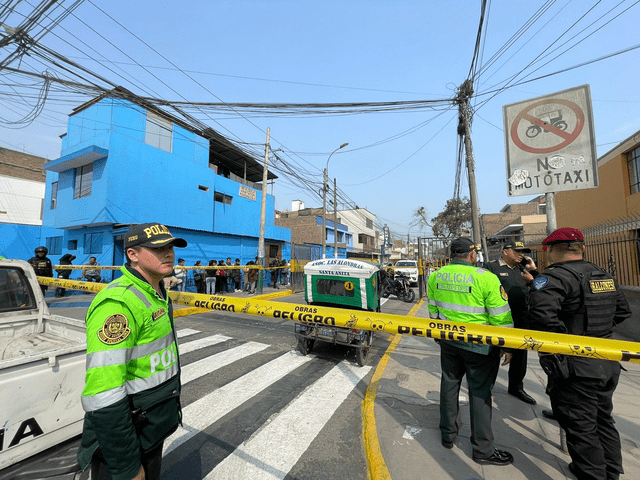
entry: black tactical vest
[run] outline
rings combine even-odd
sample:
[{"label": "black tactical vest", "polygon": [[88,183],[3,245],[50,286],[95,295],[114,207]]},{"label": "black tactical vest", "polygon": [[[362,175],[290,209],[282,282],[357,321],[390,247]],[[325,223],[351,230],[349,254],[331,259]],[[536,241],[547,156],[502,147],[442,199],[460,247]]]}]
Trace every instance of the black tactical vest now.
[{"label": "black tactical vest", "polygon": [[32,266],[36,275],[39,276],[47,276],[51,275],[49,270],[51,265],[49,259],[45,257],[44,259],[35,257],[29,261]]},{"label": "black tactical vest", "polygon": [[[566,318],[565,323],[569,329],[569,334],[580,335],[602,338],[610,338],[614,324],[613,321],[616,309],[617,293],[616,285],[612,276],[604,270],[597,266],[588,262],[581,262],[553,266],[569,272],[580,282],[581,294],[580,307],[569,316],[573,318]],[[575,328],[581,331],[571,331]]]}]

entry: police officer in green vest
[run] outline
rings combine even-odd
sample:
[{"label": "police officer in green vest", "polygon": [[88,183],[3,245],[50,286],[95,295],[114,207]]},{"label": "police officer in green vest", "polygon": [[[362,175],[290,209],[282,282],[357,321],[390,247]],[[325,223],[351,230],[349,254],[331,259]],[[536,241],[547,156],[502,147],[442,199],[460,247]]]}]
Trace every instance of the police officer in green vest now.
[{"label": "police officer in green vest", "polygon": [[165,226],[157,223],[145,223],[133,227],[125,234],[124,245],[127,262],[121,269],[122,276],[109,284],[96,296],[87,313],[87,362],[86,383],[82,395],[82,405],[86,413],[78,458],[83,470],[91,465],[92,479],[135,480],[160,478],[163,441],[176,430],[181,421],[180,396],[180,371],[177,340],[173,319],[172,305],[162,281],[165,276],[171,274],[175,260],[174,247],[187,247],[185,239],[173,237]]},{"label": "police officer in green vest", "polygon": [[[459,395],[462,378],[466,375],[469,388],[469,401],[471,418],[473,459],[476,463],[492,465],[510,465],[514,457],[508,452],[495,448],[491,424],[492,397],[491,392],[499,371],[500,357],[504,356],[503,366],[508,364],[512,354],[492,346],[445,340],[440,340],[441,354],[440,425],[442,446],[452,449],[460,428]],[[487,270],[476,267],[478,248],[470,238],[461,237],[451,241],[451,262],[430,275],[428,282],[428,307],[431,318],[471,324],[514,327],[506,293],[498,278]]]}]

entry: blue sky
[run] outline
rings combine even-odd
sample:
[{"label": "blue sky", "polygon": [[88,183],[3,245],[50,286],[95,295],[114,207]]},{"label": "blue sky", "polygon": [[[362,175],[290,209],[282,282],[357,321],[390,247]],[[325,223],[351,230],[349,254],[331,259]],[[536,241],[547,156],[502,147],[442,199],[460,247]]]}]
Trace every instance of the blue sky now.
[{"label": "blue sky", "polygon": [[[450,99],[469,73],[480,15],[481,0],[433,1],[344,1],[268,0],[129,2],[115,0],[97,3],[105,14],[87,0],[42,39],[40,43],[140,95],[183,101],[270,103],[343,103]],[[273,188],[277,209],[291,209],[291,200],[302,199],[308,207],[322,206],[317,194],[328,155],[345,141],[350,144],[330,158],[329,175],[350,200],[378,215],[379,226],[386,223],[396,234],[406,236],[415,210],[423,205],[432,217],[437,215],[454,193],[457,146],[457,108],[445,112],[427,110],[339,115],[253,117],[246,114],[198,114],[202,121],[263,157],[267,126],[271,129],[271,146],[279,157],[314,181],[302,190],[280,175]],[[640,31],[637,26],[640,10],[636,0],[535,2],[492,0],[478,64],[486,67],[475,86],[480,94],[504,86],[507,79],[526,69],[519,79],[538,68],[529,78],[542,76],[640,44]],[[507,197],[502,106],[581,85],[590,84],[598,155],[602,154],[640,129],[640,94],[637,87],[640,48],[593,64],[508,89],[485,102],[492,95],[482,94],[472,102],[477,108],[472,130],[480,213],[498,212],[505,204],[527,201],[533,197]],[[5,122],[0,123],[0,145],[53,159],[60,155],[60,135],[65,132],[67,115],[88,97],[52,91],[42,113],[27,128],[8,128]],[[36,103],[28,98],[29,107],[10,94],[15,78],[7,74],[0,76],[0,108],[2,120],[18,120]],[[488,62],[541,7],[547,10],[493,64]],[[11,67],[42,72],[45,65],[25,56],[23,64],[11,63]],[[14,27],[21,19],[18,12],[6,22]],[[0,49],[0,59],[4,59],[12,49]],[[468,184],[464,179],[462,193],[468,196]],[[550,55],[528,67],[540,55]],[[22,2],[22,13],[32,11]]]}]

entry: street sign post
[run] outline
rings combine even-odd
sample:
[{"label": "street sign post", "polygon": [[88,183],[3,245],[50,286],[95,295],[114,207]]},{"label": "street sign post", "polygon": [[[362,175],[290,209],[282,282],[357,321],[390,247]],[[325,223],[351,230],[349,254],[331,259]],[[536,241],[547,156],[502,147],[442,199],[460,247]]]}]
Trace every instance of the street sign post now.
[{"label": "street sign post", "polygon": [[598,175],[594,128],[589,85],[582,86],[504,106],[503,113],[505,136],[507,187],[509,196],[530,195],[580,189],[593,188],[598,187]]}]

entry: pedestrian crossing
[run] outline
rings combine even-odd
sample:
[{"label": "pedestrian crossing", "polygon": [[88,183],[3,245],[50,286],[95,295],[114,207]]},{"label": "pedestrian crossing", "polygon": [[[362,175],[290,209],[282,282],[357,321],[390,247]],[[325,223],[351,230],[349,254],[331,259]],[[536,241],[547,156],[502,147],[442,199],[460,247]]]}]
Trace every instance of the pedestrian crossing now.
[{"label": "pedestrian crossing", "polygon": [[[210,335],[192,340],[201,334],[197,329],[178,329],[183,395],[196,383],[199,392],[189,404],[183,405],[183,424],[164,443],[163,457],[166,478],[173,478],[180,472],[181,478],[218,479],[284,479],[356,386],[370,371],[371,367],[360,367],[346,360],[340,362],[318,361],[312,365],[315,355],[303,356],[295,350],[274,353],[269,344],[251,341],[243,343],[224,335]],[[209,392],[201,393],[203,382],[194,381],[247,359],[252,360],[252,367],[245,373]],[[188,363],[183,360],[187,354],[200,352],[209,346],[218,352]],[[260,417],[263,424],[256,425],[247,418]],[[230,430],[228,425],[235,423],[240,431]],[[252,424],[240,429],[242,422]],[[313,405],[313,415],[308,414]]]}]

